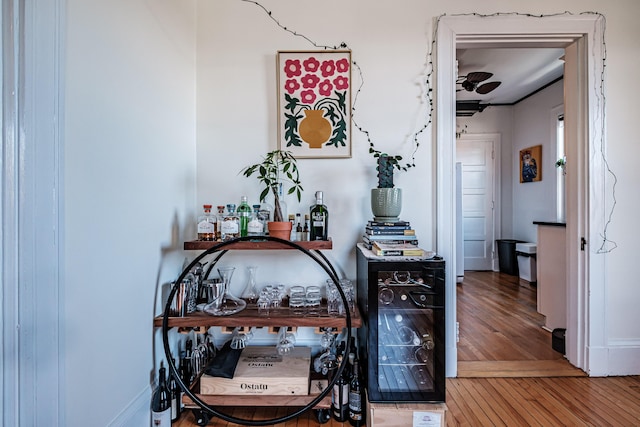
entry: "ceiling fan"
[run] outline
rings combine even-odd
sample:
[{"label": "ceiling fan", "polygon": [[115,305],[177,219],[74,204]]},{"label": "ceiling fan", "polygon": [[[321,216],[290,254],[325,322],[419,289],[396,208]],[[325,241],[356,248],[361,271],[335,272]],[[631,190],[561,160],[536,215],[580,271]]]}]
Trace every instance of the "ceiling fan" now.
[{"label": "ceiling fan", "polygon": [[474,91],[479,94],[486,94],[492,91],[498,87],[502,83],[499,81],[494,81],[482,84],[479,84],[491,78],[493,75],[492,73],[484,72],[472,72],[464,76],[459,77],[459,81],[456,83],[461,85],[462,89],[458,89],[459,92],[463,89],[467,91],[472,92]]}]

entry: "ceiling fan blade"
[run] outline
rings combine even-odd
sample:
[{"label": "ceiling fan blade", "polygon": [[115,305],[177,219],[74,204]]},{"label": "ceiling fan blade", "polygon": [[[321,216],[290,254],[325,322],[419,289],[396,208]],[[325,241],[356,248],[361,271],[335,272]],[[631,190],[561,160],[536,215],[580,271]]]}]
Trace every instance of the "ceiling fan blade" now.
[{"label": "ceiling fan blade", "polygon": [[491,82],[483,84],[478,87],[477,86],[476,92],[479,94],[486,94],[492,91],[498,87],[499,85],[500,87],[501,82],[497,81],[493,81],[495,82]]},{"label": "ceiling fan blade", "polygon": [[472,82],[477,83],[484,81],[492,77],[493,75],[492,73],[484,72],[472,72],[467,75],[467,80]]}]

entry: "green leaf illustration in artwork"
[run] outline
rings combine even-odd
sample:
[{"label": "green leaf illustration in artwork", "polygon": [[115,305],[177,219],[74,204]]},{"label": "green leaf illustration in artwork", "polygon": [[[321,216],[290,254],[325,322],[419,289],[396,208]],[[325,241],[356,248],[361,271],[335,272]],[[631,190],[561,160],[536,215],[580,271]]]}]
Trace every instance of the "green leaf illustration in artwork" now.
[{"label": "green leaf illustration in artwork", "polygon": [[326,112],[324,116],[325,117],[329,119],[334,127],[335,127],[340,120],[342,120],[342,115],[338,112],[336,110],[332,105],[328,105],[326,108]]},{"label": "green leaf illustration in artwork", "polygon": [[302,141],[299,136],[298,131],[298,121],[303,117],[300,115],[289,114],[285,113],[286,120],[284,125],[285,131],[284,137],[286,142],[286,147],[295,146],[299,147],[302,146]]},{"label": "green leaf illustration in artwork", "polygon": [[337,148],[346,146],[346,141],[347,135],[346,128],[346,124],[345,120],[340,120],[334,127],[333,133],[331,139],[326,145],[333,145]]},{"label": "green leaf illustration in artwork", "polygon": [[337,99],[340,110],[344,116],[346,113],[346,91],[344,92],[335,91],[334,93],[335,93],[338,99]]},{"label": "green leaf illustration in artwork", "polygon": [[298,134],[298,122],[302,116],[298,114],[295,114],[295,110],[299,103],[299,99],[293,97],[288,94],[285,94],[285,99],[286,103],[284,109],[290,111],[290,113],[285,113],[285,119],[284,127],[285,131],[284,138],[286,142],[286,147],[295,146],[299,147],[302,146],[302,141]]},{"label": "green leaf illustration in artwork", "polygon": [[287,94],[285,94],[285,98],[286,104],[284,108],[292,112],[293,113],[295,109],[299,104],[300,100]]}]

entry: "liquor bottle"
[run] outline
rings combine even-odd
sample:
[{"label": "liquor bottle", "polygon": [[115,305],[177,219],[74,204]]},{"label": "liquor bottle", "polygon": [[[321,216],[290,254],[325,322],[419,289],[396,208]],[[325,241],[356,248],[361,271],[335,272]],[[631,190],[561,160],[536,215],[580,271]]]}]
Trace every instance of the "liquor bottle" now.
[{"label": "liquor bottle", "polygon": [[309,215],[307,214],[305,214],[305,219],[303,231],[303,241],[308,241],[309,239]]},{"label": "liquor bottle", "polygon": [[296,230],[295,219],[295,215],[293,214],[289,214],[288,217],[289,223],[290,221],[292,225],[290,239],[292,241],[296,241],[296,237],[297,235]]},{"label": "liquor bottle", "polygon": [[197,224],[197,240],[204,241],[213,241],[215,238],[215,226],[216,220],[215,216],[211,214],[211,209],[212,205],[207,204],[203,205],[204,213],[198,217]]},{"label": "liquor bottle", "polygon": [[227,213],[224,217],[221,226],[221,235],[222,241],[227,241],[239,237],[240,233],[240,225],[239,218],[235,211],[237,205],[233,204],[227,204]]},{"label": "liquor bottle", "polygon": [[365,425],[365,420],[363,408],[363,402],[365,402],[364,395],[364,390],[361,383],[358,360],[354,358],[353,367],[353,371],[351,381],[349,387],[349,423],[355,427],[361,427]]},{"label": "liquor bottle", "polygon": [[[176,421],[180,417],[181,413],[181,406],[182,398],[181,400],[182,391],[179,387],[174,374],[170,372],[169,377],[169,389],[171,396],[171,422]],[[174,365],[175,363],[175,359],[173,359]]]},{"label": "liquor bottle", "polygon": [[152,427],[171,427],[171,395],[166,383],[166,371],[161,360],[159,372],[159,382],[158,386],[154,391],[151,404],[152,416]]},{"label": "liquor bottle", "polygon": [[265,228],[266,224],[263,219],[260,215],[260,204],[253,204],[253,211],[249,220],[247,227],[247,236],[260,236],[265,234]]},{"label": "liquor bottle", "polygon": [[[349,379],[349,371],[346,366],[342,373],[333,386],[332,395],[332,414],[335,420],[342,422],[347,421],[348,417]],[[344,356],[344,342],[341,342],[340,350],[338,350],[338,360],[340,365]]]},{"label": "liquor bottle", "polygon": [[192,340],[187,338],[185,346],[185,353],[183,358],[181,362],[181,366],[183,367],[183,382],[187,385],[191,385],[191,380],[194,374],[192,373],[191,366],[192,341]]},{"label": "liquor bottle", "polygon": [[266,224],[271,221],[273,221],[273,210],[274,210],[273,206],[268,203],[264,202],[262,202],[259,206],[259,214],[262,220],[264,221],[265,225],[265,233],[267,229]]},{"label": "liquor bottle", "polygon": [[221,226],[225,215],[224,211],[225,207],[224,205],[218,205],[217,208],[218,214],[217,212],[216,219],[216,231],[215,240],[218,241],[222,241],[221,232]]},{"label": "liquor bottle", "polygon": [[296,241],[302,241],[303,239],[303,228],[302,224],[301,215],[302,214],[298,213],[296,215]]},{"label": "liquor bottle", "polygon": [[248,234],[248,225],[252,211],[251,207],[249,205],[247,196],[242,196],[241,201],[237,209],[237,214],[239,218],[240,237],[246,237]]},{"label": "liquor bottle", "polygon": [[323,191],[316,191],[316,204],[310,207],[310,217],[311,221],[310,228],[310,235],[309,240],[328,240],[328,219],[329,215],[327,207],[323,203]]}]

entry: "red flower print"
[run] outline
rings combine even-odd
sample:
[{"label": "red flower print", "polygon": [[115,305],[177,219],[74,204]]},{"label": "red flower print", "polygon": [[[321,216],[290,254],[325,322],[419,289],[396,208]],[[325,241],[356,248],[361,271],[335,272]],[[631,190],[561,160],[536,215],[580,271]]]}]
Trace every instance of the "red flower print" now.
[{"label": "red flower print", "polygon": [[334,60],[325,60],[327,61],[323,61],[320,68],[321,68],[322,76],[325,77],[329,77],[333,75],[335,71],[335,64]]},{"label": "red flower print", "polygon": [[349,83],[347,77],[343,76],[337,76],[333,81],[334,84],[337,90],[344,90],[348,88],[349,87]]},{"label": "red flower print", "polygon": [[320,78],[314,74],[307,74],[301,78],[301,80],[303,87],[308,89],[311,88],[315,88],[318,83],[320,80]]},{"label": "red flower print", "polygon": [[288,59],[285,63],[284,70],[288,78],[292,78],[296,76],[300,76],[301,74],[301,67],[300,60],[296,59]]},{"label": "red flower print", "polygon": [[331,92],[333,88],[333,84],[331,83],[329,79],[326,79],[320,83],[319,90],[320,95],[327,97],[331,95]]},{"label": "red flower print", "polygon": [[349,70],[349,61],[345,58],[344,58],[337,61],[336,62],[336,67],[338,72],[343,73]]},{"label": "red flower print", "polygon": [[293,79],[288,79],[285,83],[285,89],[289,94],[293,94],[296,90],[300,88],[300,85],[297,80]]},{"label": "red flower print", "polygon": [[316,94],[311,90],[303,90],[301,93],[301,102],[307,104],[313,104],[316,98]]},{"label": "red flower print", "polygon": [[309,72],[313,72],[317,71],[320,65],[320,63],[315,57],[311,57],[303,61],[303,63],[305,71]]}]

